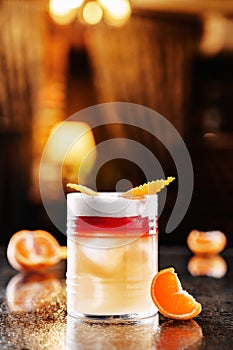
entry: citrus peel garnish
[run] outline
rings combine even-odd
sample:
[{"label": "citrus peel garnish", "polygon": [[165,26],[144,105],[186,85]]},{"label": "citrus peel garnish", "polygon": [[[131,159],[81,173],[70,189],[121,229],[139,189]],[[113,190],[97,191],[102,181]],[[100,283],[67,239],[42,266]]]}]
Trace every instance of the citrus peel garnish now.
[{"label": "citrus peel garnish", "polygon": [[200,303],[199,303],[186,291],[182,287],[178,277],[175,272],[174,268],[170,267],[162,270],[156,274],[152,281],[151,288],[151,296],[154,303],[162,315],[168,318],[180,320],[187,320],[196,317],[200,313],[202,308]]},{"label": "citrus peel garnish", "polygon": [[133,197],[146,195],[150,195],[155,194],[161,191],[164,187],[169,185],[175,178],[173,177],[168,177],[166,180],[162,179],[152,181],[144,184],[137,187],[135,187],[122,194],[122,196],[126,197],[133,196]]},{"label": "citrus peel garnish", "polygon": [[75,190],[85,194],[87,195],[94,196],[98,195],[98,192],[95,191],[91,189],[86,186],[78,184],[68,183],[67,186],[68,187]]},{"label": "citrus peel garnish", "polygon": [[[135,197],[155,194],[161,191],[164,187],[169,185],[176,178],[172,177],[168,177],[165,181],[164,179],[156,180],[152,181],[131,189],[121,194],[122,197]],[[75,190],[90,196],[95,196],[99,194],[99,193],[93,190],[86,186],[78,184],[68,183],[67,186],[68,187]]]}]

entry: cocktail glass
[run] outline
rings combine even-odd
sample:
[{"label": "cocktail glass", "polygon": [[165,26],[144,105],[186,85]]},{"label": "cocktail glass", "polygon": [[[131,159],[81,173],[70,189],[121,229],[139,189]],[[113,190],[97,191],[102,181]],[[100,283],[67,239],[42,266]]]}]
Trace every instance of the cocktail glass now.
[{"label": "cocktail glass", "polygon": [[111,321],[138,320],[153,316],[158,312],[153,303],[150,294],[150,288],[152,279],[158,270],[158,258],[157,195],[150,195],[126,198],[120,193],[99,193],[95,197],[80,193],[71,193],[67,195],[67,312],[72,316],[100,320]]}]

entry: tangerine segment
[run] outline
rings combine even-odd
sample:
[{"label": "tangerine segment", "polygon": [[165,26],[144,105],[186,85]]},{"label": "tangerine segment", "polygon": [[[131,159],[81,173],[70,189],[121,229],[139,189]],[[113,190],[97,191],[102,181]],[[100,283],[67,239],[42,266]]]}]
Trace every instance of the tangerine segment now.
[{"label": "tangerine segment", "polygon": [[56,264],[63,258],[65,258],[65,249],[59,245],[58,241],[49,233],[45,231],[41,230],[30,231],[28,230],[21,230],[13,235],[10,240],[7,249],[7,254],[8,260],[12,267],[19,271],[24,270],[32,270],[36,271],[45,268],[47,268]]},{"label": "tangerine segment", "polygon": [[196,230],[192,230],[189,234],[187,240],[187,244],[189,248],[192,252],[196,254],[207,255],[214,255],[219,253],[225,248],[227,241],[226,237],[224,233],[220,231],[209,231],[205,232]]},{"label": "tangerine segment", "polygon": [[156,275],[153,279],[151,287],[151,296],[153,301],[158,309],[160,313],[166,317],[179,320],[185,320],[190,319],[197,316],[201,311],[201,304],[196,301],[188,292],[183,289],[175,271],[174,268],[170,267],[162,270],[156,274]]},{"label": "tangerine segment", "polygon": [[173,177],[168,177],[166,180],[162,179],[149,182],[134,188],[124,193],[123,194],[122,196],[126,197],[131,196],[135,197],[136,196],[148,195],[155,194],[161,191],[164,187],[169,185],[175,178]]}]

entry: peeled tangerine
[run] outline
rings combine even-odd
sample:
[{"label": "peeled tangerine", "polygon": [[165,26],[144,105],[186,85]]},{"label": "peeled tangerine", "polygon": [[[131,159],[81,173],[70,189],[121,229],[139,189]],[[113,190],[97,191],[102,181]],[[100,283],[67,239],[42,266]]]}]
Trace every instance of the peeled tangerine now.
[{"label": "peeled tangerine", "polygon": [[153,279],[151,286],[151,296],[153,301],[161,314],[166,317],[173,319],[182,320],[187,320],[196,317],[200,313],[202,308],[201,304],[196,301],[188,292],[183,289],[177,275],[176,274],[174,268],[170,267],[162,270],[156,274],[156,275]]},{"label": "peeled tangerine", "polygon": [[209,231],[205,232],[196,230],[192,230],[189,234],[187,239],[187,243],[189,248],[194,254],[205,255],[215,255],[219,253],[225,248],[227,241],[226,237],[224,233],[220,231]]},{"label": "peeled tangerine", "polygon": [[41,230],[29,231],[31,230],[21,230],[13,235],[10,240],[7,249],[7,257],[9,262],[13,268],[19,271],[37,271],[43,269],[48,268],[57,264],[62,259],[66,259],[66,247],[61,247],[56,239],[49,233],[45,231]]}]

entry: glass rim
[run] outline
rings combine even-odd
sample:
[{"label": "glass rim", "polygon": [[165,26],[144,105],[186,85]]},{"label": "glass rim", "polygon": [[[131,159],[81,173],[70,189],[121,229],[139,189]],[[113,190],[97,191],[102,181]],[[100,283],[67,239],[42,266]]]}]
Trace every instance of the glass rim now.
[{"label": "glass rim", "polygon": [[145,194],[139,195],[133,196],[135,195],[124,196],[122,195],[126,192],[115,192],[111,191],[107,192],[103,191],[104,192],[96,192],[99,194],[95,195],[91,195],[80,192],[71,192],[66,195],[69,196],[75,196],[80,197],[84,196],[87,198],[97,198],[118,197],[128,200],[133,199],[143,199],[147,198],[156,197],[158,196],[158,193],[154,194]]}]

